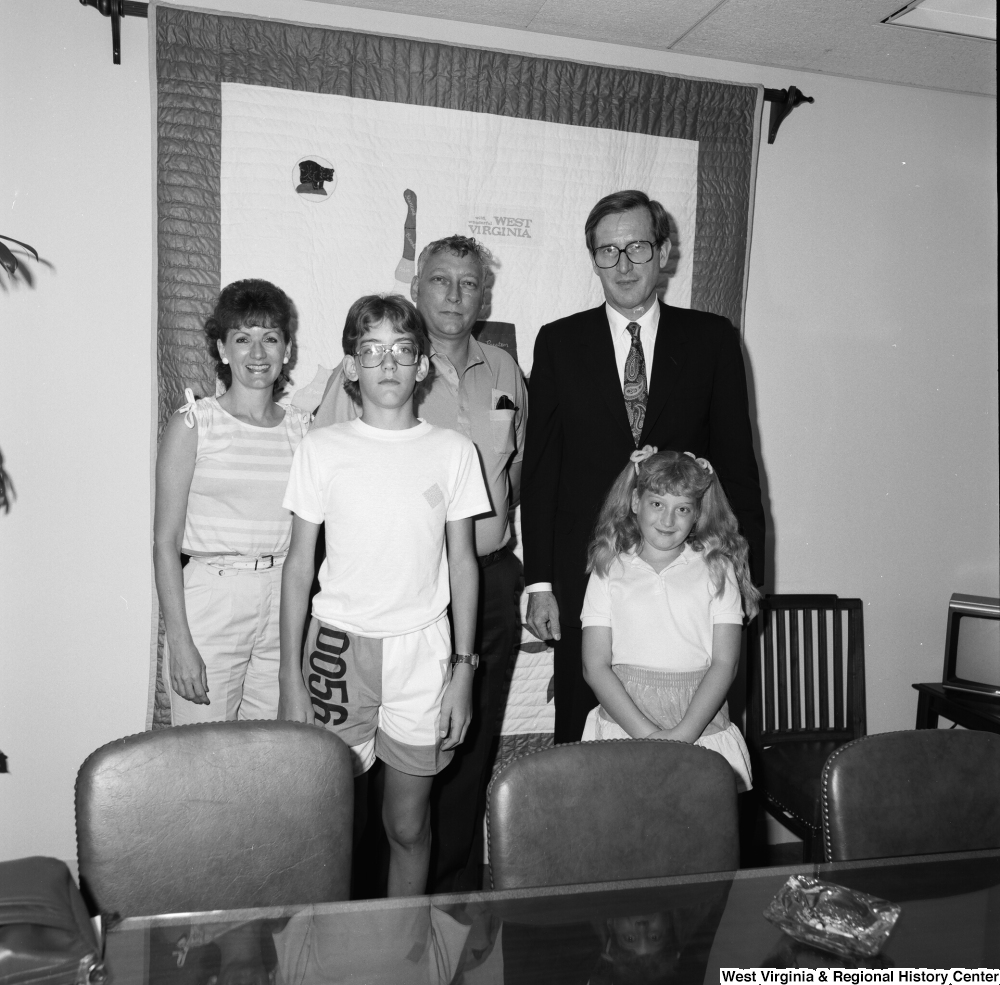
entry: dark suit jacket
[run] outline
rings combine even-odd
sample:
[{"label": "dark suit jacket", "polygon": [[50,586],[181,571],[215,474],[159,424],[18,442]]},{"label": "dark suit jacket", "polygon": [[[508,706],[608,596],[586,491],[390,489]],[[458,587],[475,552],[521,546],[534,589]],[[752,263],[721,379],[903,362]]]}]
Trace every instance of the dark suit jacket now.
[{"label": "dark suit jacket", "polygon": [[[606,311],[603,305],[543,326],[536,339],[529,389],[529,407],[522,480],[522,532],[526,583],[552,582],[559,600],[561,620],[577,622],[582,604],[586,548],[604,496],[635,448],[622,393]],[[652,444],[663,450],[689,451],[712,462],[751,549],[751,568],[755,582],[762,583],[765,522],[748,409],[746,377],[738,333],[726,319],[713,314],[661,305],[645,422],[639,445]]]}]

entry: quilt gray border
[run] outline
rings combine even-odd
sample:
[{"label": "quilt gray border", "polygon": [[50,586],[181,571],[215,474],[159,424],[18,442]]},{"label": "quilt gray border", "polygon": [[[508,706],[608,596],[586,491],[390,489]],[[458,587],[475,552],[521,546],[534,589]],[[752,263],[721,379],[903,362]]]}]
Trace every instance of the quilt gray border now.
[{"label": "quilt gray border", "polygon": [[[201,396],[214,393],[214,373],[201,330],[220,288],[221,82],[241,83],[485,113],[699,141],[697,230],[693,261],[692,307],[721,314],[741,326],[762,87],[665,75],[269,20],[218,14],[153,3],[149,11],[155,33],[157,212],[157,336],[158,434],[188,386]],[[162,683],[162,619],[157,642],[156,693],[149,725],[169,724],[168,698]]]}]

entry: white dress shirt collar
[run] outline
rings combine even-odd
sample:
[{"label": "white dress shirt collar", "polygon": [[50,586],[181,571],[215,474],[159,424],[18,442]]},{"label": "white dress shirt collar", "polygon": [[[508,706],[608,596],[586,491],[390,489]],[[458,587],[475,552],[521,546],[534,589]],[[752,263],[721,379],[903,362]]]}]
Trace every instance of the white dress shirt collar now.
[{"label": "white dress shirt collar", "polygon": [[633,317],[626,317],[609,303],[605,302],[605,308],[613,337],[619,336],[623,333],[630,338],[627,326],[634,321],[640,325],[640,338],[644,335],[647,329],[652,332],[654,340],[660,317],[660,306],[658,300],[642,315],[637,318]]},{"label": "white dress shirt collar", "polygon": [[658,300],[642,315],[637,318],[626,317],[606,302],[605,306],[613,343],[619,382],[623,385],[625,365],[631,345],[631,334],[628,330],[628,325],[635,320],[640,326],[639,336],[645,362],[647,389],[651,383],[656,334],[660,317],[660,306]]}]

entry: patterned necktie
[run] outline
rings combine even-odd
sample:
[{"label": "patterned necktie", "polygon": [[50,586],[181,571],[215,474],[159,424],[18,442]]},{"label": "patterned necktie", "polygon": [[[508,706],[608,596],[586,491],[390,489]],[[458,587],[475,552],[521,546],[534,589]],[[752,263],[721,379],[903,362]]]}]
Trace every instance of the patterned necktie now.
[{"label": "patterned necktie", "polygon": [[638,448],[644,422],[647,399],[647,381],[644,357],[639,335],[641,326],[635,322],[630,322],[627,327],[632,337],[630,349],[625,363],[623,389],[627,412],[635,444]]}]

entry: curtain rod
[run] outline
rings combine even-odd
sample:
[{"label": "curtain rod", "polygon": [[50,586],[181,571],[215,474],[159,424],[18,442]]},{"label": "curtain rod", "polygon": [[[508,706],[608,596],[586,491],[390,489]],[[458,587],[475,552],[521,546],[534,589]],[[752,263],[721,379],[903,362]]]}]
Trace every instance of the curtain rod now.
[{"label": "curtain rod", "polygon": [[782,121],[789,115],[794,108],[803,103],[813,103],[815,98],[806,96],[794,85],[784,89],[764,89],[764,99],[771,104],[767,144],[773,144]]},{"label": "curtain rod", "polygon": [[132,0],[79,0],[81,5],[94,7],[103,15],[111,18],[113,59],[115,65],[121,65],[121,51],[120,24],[121,18],[127,16],[148,17],[148,3],[140,2],[132,2]]},{"label": "curtain rod", "polygon": [[[148,17],[148,3],[129,0],[79,0],[81,5],[94,7],[103,15],[111,18],[112,34],[113,63],[117,65],[121,63],[120,38],[120,19],[125,16]],[[771,103],[771,110],[768,133],[768,144],[773,144],[778,130],[782,122],[794,108],[804,102],[812,103],[815,99],[803,95],[794,85],[786,89],[778,89],[764,88],[764,100]]]}]

